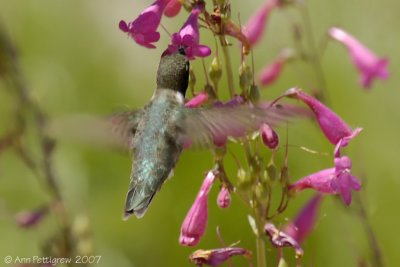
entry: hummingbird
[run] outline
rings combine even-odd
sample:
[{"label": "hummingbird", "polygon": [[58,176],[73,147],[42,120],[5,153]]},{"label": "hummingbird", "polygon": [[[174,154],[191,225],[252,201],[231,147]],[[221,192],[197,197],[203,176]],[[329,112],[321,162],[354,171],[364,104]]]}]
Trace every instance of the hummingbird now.
[{"label": "hummingbird", "polygon": [[282,119],[282,114],[279,110],[265,109],[243,105],[235,106],[218,106],[207,108],[188,108],[184,106],[189,77],[189,62],[182,48],[176,53],[162,56],[158,67],[155,91],[149,103],[143,108],[139,110],[115,115],[114,120],[120,133],[124,134],[128,133],[133,157],[129,188],[126,198],[124,213],[124,220],[128,219],[132,215],[141,218],[147,210],[154,196],[168,177],[171,176],[184,147],[188,145],[203,146],[212,144],[219,140],[224,140],[229,136],[240,137],[259,128],[261,124],[266,122],[273,124]]},{"label": "hummingbird", "polygon": [[80,115],[61,120],[55,121],[47,129],[48,133],[59,138],[71,137],[86,142],[109,145],[119,148],[129,146],[132,152],[132,167],[128,192],[127,192],[123,217],[125,221],[133,215],[139,218],[144,216],[154,196],[169,176],[171,176],[183,149],[189,147],[212,148],[226,142],[227,137],[240,138],[259,130],[263,122],[273,126],[294,116],[309,116],[303,109],[264,102],[254,105],[248,103],[240,104],[230,102],[223,104],[217,103],[208,107],[201,107],[193,108],[185,107],[185,96],[188,85],[189,75],[189,62],[183,48],[172,54],[163,54],[159,63],[156,80],[156,88],[152,97],[147,105],[140,109],[117,112],[107,119],[97,117]]}]

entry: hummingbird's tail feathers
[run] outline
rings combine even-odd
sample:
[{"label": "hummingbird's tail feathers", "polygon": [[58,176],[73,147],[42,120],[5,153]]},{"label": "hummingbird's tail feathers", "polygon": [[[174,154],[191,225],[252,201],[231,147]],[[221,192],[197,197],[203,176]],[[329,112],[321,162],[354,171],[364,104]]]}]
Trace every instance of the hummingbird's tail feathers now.
[{"label": "hummingbird's tail feathers", "polygon": [[134,186],[129,190],[127,194],[125,207],[123,220],[127,220],[128,218],[134,214],[137,218],[139,218],[143,217],[147,210],[153,198],[156,191],[146,192],[146,194],[144,188],[140,189],[139,190],[138,186]]}]

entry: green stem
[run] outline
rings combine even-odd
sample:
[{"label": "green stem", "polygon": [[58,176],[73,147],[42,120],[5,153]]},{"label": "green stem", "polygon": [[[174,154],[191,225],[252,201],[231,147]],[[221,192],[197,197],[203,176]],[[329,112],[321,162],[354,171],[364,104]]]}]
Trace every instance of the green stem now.
[{"label": "green stem", "polygon": [[265,252],[266,252],[264,239],[262,238],[263,228],[263,221],[260,217],[259,213],[256,206],[255,211],[255,219],[257,228],[256,245],[257,266],[258,267],[267,267],[266,256]]},{"label": "green stem", "polygon": [[363,225],[367,236],[369,245],[373,255],[374,266],[379,267],[383,267],[385,266],[383,258],[383,256],[379,243],[374,231],[370,223],[363,201],[359,195],[357,194],[355,199],[356,199],[359,208],[358,213],[359,218]]},{"label": "green stem", "polygon": [[231,99],[235,94],[234,85],[232,68],[231,64],[231,60],[228,48],[226,42],[226,41],[223,36],[221,36],[219,37],[225,61],[225,66],[227,75],[228,87]]},{"label": "green stem", "polygon": [[307,40],[310,51],[311,62],[316,76],[317,81],[318,91],[320,95],[321,100],[326,103],[329,102],[328,96],[327,95],[327,91],[325,77],[322,69],[320,57],[320,53],[316,45],[314,35],[308,10],[306,5],[302,5],[300,8],[301,14],[303,18],[306,35]]}]

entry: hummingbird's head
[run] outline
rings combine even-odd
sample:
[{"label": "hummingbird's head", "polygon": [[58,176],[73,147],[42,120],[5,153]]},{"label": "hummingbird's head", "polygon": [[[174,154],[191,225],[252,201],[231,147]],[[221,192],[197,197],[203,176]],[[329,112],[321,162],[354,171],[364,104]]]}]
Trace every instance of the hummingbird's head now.
[{"label": "hummingbird's head", "polygon": [[179,49],[176,53],[170,54],[164,53],[160,61],[157,74],[157,88],[168,89],[180,92],[184,97],[188,86],[189,72],[189,62],[187,58],[183,49]]}]

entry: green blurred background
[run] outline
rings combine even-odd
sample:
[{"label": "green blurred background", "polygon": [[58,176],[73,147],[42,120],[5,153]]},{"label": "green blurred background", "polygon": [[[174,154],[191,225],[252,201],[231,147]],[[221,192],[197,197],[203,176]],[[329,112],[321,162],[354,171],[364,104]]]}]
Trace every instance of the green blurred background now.
[{"label": "green blurred background", "polygon": [[[79,113],[104,115],[122,107],[139,107],[145,105],[152,95],[155,84],[155,75],[160,55],[170,40],[164,31],[156,50],[149,50],[137,45],[118,29],[118,21],[133,19],[150,1],[69,0],[65,1],[38,0],[0,0],[0,22],[17,45],[23,72],[32,90],[31,95],[52,119]],[[399,80],[397,74],[400,69],[399,2],[393,0],[373,1],[342,0],[332,1],[310,0],[308,4],[315,34],[319,39],[331,25],[340,26],[352,33],[379,55],[389,57],[391,77],[386,81],[377,81],[369,92],[363,91],[357,83],[358,76],[343,47],[336,43],[329,43],[322,61],[333,109],[352,126],[362,126],[364,130],[345,151],[353,158],[353,172],[363,179],[362,198],[366,204],[371,224],[379,240],[387,267],[400,265],[399,240],[400,212],[398,206],[400,199],[400,181],[398,177],[400,143]],[[145,218],[122,221],[122,211],[131,167],[129,155],[86,144],[61,140],[55,153],[55,167],[70,213],[74,216],[88,213],[95,255],[103,255],[98,266],[189,266],[188,255],[195,249],[179,246],[178,239],[181,223],[197,192],[205,172],[212,167],[212,154],[207,151],[188,151],[183,154],[173,176],[156,196]],[[0,266],[4,266],[3,257],[7,255],[25,257],[39,255],[40,244],[54,232],[54,219],[50,217],[33,230],[19,230],[9,215],[25,209],[33,209],[49,199],[34,177],[11,151],[0,154]],[[357,266],[360,259],[371,256],[362,224],[354,214],[355,208],[346,209],[334,197],[328,197],[322,204],[316,229],[304,244],[305,253],[304,266]],[[214,229],[219,226],[226,243],[241,241],[240,246],[254,250],[255,244],[247,219],[248,210],[234,195],[230,209],[220,211],[215,203],[218,185],[210,194],[208,229],[198,248],[212,248],[220,246]],[[262,43],[254,50],[256,70],[273,59],[280,49],[292,45],[290,27],[291,23],[299,20],[294,10],[277,10],[272,14]],[[263,98],[270,98],[298,84],[306,90],[316,85],[313,72],[299,63],[288,64],[280,80],[271,87],[262,91]],[[331,153],[332,148],[312,122],[304,121],[289,126],[289,143]],[[312,172],[331,166],[331,157],[311,154],[292,147],[289,156],[289,168],[293,180]],[[11,126],[11,98],[0,82],[0,136]],[[232,1],[232,14],[240,13],[242,23],[264,1]],[[275,222],[282,223],[296,214],[296,210],[306,202],[313,192],[304,192],[291,202],[286,213]],[[163,23],[170,32],[178,31],[187,14],[182,11],[176,19],[163,18]],[[204,83],[201,60],[193,62],[198,78],[196,87],[199,91]],[[235,174],[233,161],[229,156],[226,163],[229,176],[234,180]],[[237,67],[240,58],[239,49],[232,45],[231,54]],[[268,261],[275,267],[275,250],[269,247],[267,253]],[[210,34],[202,35],[203,43],[214,44]],[[286,257],[292,262],[293,252],[285,249]],[[236,259],[235,266],[247,265],[245,260]],[[238,153],[241,149],[232,144],[230,148]],[[285,136],[285,129],[280,129],[281,137]],[[221,90],[227,90],[224,80]],[[204,61],[210,63],[211,56]]]}]

